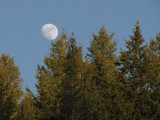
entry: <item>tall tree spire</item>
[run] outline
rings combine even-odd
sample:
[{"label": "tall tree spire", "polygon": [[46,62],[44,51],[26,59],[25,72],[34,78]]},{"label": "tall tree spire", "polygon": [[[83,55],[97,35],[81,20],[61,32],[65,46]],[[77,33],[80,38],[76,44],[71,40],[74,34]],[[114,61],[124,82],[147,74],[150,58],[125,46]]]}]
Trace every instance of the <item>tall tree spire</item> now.
[{"label": "tall tree spire", "polygon": [[65,31],[63,31],[61,35],[54,44],[54,42],[52,42],[51,52],[48,57],[47,55],[44,59],[45,66],[39,66],[38,64],[37,71],[37,77],[38,81],[37,88],[38,92],[39,108],[40,108],[39,119],[58,119],[61,113],[60,112],[60,103],[61,99],[60,95],[61,91],[61,83],[65,76],[64,69],[65,57],[66,59],[67,37]]},{"label": "tall tree spire", "polygon": [[18,66],[15,65],[14,61],[13,57],[12,59],[9,55],[2,54],[2,56],[0,58],[0,119],[4,120],[15,119],[17,118],[18,114],[18,104],[23,94],[22,89],[21,82],[23,81],[21,77],[20,79],[20,72]]},{"label": "tall tree spire", "polygon": [[[118,75],[118,69],[116,65],[114,63],[118,61],[118,59],[115,54],[117,42],[112,40],[113,38],[114,33],[113,33],[110,35],[109,36],[105,29],[103,25],[102,28],[100,30],[98,35],[95,35],[93,32],[93,38],[91,41],[90,47],[88,49],[90,53],[88,54],[91,64],[93,70],[92,75],[91,84],[92,82],[94,97],[94,104],[92,110],[93,108],[93,115],[95,119],[116,119],[121,116],[120,115],[122,111],[120,110],[121,106],[120,104],[119,104],[121,100],[117,101],[119,100],[117,99],[122,97],[120,93],[118,95],[118,83],[117,79]],[[117,114],[117,116],[114,115]]]},{"label": "tall tree spire", "polygon": [[62,82],[62,90],[63,88],[62,97],[62,104],[61,109],[62,107],[62,112],[63,120],[69,120],[67,119],[74,120],[78,119],[79,114],[79,106],[80,108],[79,98],[83,95],[79,93],[81,92],[80,91],[82,79],[83,59],[82,58],[82,48],[81,46],[77,46],[76,41],[76,40],[73,35],[75,34],[73,32],[72,35],[69,39],[68,43],[67,50],[66,62],[64,66],[65,76],[64,80]]},{"label": "tall tree spire", "polygon": [[125,75],[126,83],[125,82],[126,88],[126,96],[129,101],[134,104],[134,109],[132,114],[132,118],[135,119],[146,118],[147,116],[147,110],[149,110],[148,103],[146,97],[149,93],[148,89],[146,89],[146,86],[148,82],[147,79],[147,71],[146,67],[147,63],[147,46],[142,44],[145,42],[142,36],[141,31],[139,24],[139,22],[137,22],[133,31],[134,35],[130,36],[130,40],[126,41],[126,45],[127,49],[126,51],[121,51],[121,55],[120,58],[122,63],[121,72]]}]

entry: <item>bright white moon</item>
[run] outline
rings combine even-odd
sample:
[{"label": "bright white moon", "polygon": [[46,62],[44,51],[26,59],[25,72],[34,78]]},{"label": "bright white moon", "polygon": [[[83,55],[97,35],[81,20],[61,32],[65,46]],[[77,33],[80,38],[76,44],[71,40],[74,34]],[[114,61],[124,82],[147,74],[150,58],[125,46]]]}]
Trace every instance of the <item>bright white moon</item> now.
[{"label": "bright white moon", "polygon": [[43,36],[50,40],[53,40],[57,38],[58,34],[58,30],[56,26],[52,24],[45,24],[42,28],[42,32]]}]

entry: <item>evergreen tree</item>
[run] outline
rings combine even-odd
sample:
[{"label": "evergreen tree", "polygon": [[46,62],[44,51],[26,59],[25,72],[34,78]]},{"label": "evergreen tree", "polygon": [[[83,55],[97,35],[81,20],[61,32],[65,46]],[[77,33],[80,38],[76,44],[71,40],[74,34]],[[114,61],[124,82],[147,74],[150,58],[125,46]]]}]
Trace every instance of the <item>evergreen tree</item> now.
[{"label": "evergreen tree", "polygon": [[124,85],[126,89],[126,100],[130,102],[133,106],[134,108],[131,107],[132,115],[131,114],[132,119],[144,119],[148,118],[149,112],[147,111],[150,111],[149,104],[150,106],[149,97],[150,91],[148,90],[147,69],[147,61],[148,57],[147,52],[147,46],[145,45],[143,45],[144,40],[142,36],[141,31],[139,24],[139,22],[137,22],[135,28],[135,30],[133,30],[134,34],[133,36],[130,36],[131,40],[126,41],[126,45],[127,49],[126,51],[121,51],[121,55],[120,57],[122,65],[121,70],[122,74],[125,76]]},{"label": "evergreen tree", "polygon": [[26,91],[26,93],[24,97],[21,102],[20,109],[20,114],[18,119],[23,120],[36,120],[36,100],[34,95],[27,86]]},{"label": "evergreen tree", "polygon": [[81,98],[80,96],[79,101],[80,106],[78,110],[79,115],[78,118],[80,120],[93,120],[94,118],[93,114],[94,108],[93,110],[94,106],[94,100],[96,99],[95,96],[96,92],[94,95],[94,89],[93,89],[94,87],[92,83],[92,73],[93,71],[91,65],[88,60],[86,56],[86,62],[85,60],[84,65],[82,69],[82,79],[80,89]]},{"label": "evergreen tree", "polygon": [[155,40],[152,39],[150,42],[148,50],[148,54],[147,63],[146,62],[147,66],[147,68],[146,66],[148,73],[147,71],[147,75],[146,73],[148,83],[146,85],[147,89],[150,90],[150,111],[148,113],[148,118],[151,119],[159,119],[160,115],[160,96],[159,98],[160,90],[160,77],[159,73],[160,69],[159,64],[160,66],[160,33],[158,33]]},{"label": "evergreen tree", "polygon": [[21,85],[22,79],[20,78],[20,74],[18,66],[15,65],[14,61],[13,57],[12,59],[9,55],[2,54],[2,56],[0,58],[0,118],[1,120],[5,120],[16,119],[19,113],[18,112],[18,105],[19,101],[21,98],[22,94],[23,94]]},{"label": "evergreen tree", "polygon": [[45,66],[38,66],[37,70],[37,74],[38,84],[37,83],[38,96],[39,106],[38,104],[39,110],[39,119],[48,120],[56,119],[58,120],[60,117],[61,113],[60,109],[61,93],[61,83],[65,76],[64,69],[64,64],[66,56],[66,42],[67,36],[66,38],[66,34],[63,30],[63,32],[59,39],[54,43],[53,41],[52,44],[51,53],[46,57],[44,59]]},{"label": "evergreen tree", "polygon": [[91,64],[93,70],[92,75],[92,83],[91,81],[93,88],[92,86],[94,97],[94,104],[92,110],[93,108],[93,115],[95,120],[114,119],[121,119],[118,117],[122,116],[121,114],[123,110],[123,106],[121,103],[123,98],[121,92],[118,93],[119,90],[118,85],[119,87],[118,78],[118,69],[115,63],[119,60],[118,59],[115,54],[114,52],[116,51],[116,41],[112,41],[114,33],[113,33],[110,35],[108,35],[108,34],[103,26],[100,30],[98,35],[93,34],[93,39],[91,42],[90,48],[88,48],[90,54],[88,54]]},{"label": "evergreen tree", "polygon": [[64,67],[65,77],[63,81],[62,82],[62,105],[61,103],[62,119],[65,120],[71,120],[82,119],[78,117],[80,116],[79,109],[81,105],[79,100],[82,96],[82,94],[80,94],[80,89],[82,84],[82,80],[83,76],[82,77],[83,64],[82,53],[82,49],[80,45],[80,47],[76,45],[76,41],[74,37],[73,36],[73,32],[72,35],[69,39],[67,46],[67,54],[65,63]]}]

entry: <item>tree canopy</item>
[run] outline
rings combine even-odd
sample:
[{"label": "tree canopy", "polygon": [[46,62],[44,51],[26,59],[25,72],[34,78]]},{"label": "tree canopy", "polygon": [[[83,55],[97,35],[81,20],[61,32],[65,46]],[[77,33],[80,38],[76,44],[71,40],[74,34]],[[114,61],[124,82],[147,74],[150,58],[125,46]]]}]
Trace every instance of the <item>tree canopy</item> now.
[{"label": "tree canopy", "polygon": [[14,61],[15,60],[8,55],[2,54],[0,58],[0,120],[8,120],[12,119],[17,120],[133,120],[147,120],[145,119],[156,120],[160,118],[160,39],[160,33],[157,33],[155,38],[151,39],[147,45],[145,42],[139,22],[137,22],[129,39],[125,41],[126,43],[126,49],[121,49],[120,54],[116,54],[117,50],[117,40],[114,40],[114,33],[108,35],[108,33],[103,25],[98,33],[92,33],[92,37],[90,41],[90,45],[88,48],[88,53],[83,57],[82,45],[78,44],[74,32],[69,38],[65,31],[63,31],[56,41],[52,41],[51,44],[50,53],[44,57],[44,65],[38,65],[36,75],[37,81],[36,85],[37,91],[37,95],[34,95],[28,86],[25,92],[22,91],[22,78],[20,78],[20,72],[18,66],[15,65]]}]

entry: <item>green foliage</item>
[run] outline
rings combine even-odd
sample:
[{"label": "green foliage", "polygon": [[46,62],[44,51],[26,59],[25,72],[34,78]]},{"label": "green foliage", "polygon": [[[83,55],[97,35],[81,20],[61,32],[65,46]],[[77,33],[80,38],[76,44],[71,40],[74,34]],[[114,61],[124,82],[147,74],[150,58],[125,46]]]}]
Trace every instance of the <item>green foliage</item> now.
[{"label": "green foliage", "polygon": [[79,113],[79,106],[80,108],[79,98],[81,98],[82,94],[80,94],[80,90],[82,83],[83,62],[82,58],[82,54],[81,45],[80,47],[76,45],[76,42],[72,32],[72,37],[70,37],[67,46],[67,53],[66,60],[64,66],[65,77],[63,81],[62,82],[62,102],[61,106],[62,114],[62,119],[65,120],[74,119],[78,119]]},{"label": "green foliage", "polygon": [[26,120],[36,120],[36,100],[34,95],[27,86],[26,91],[26,93],[24,97],[21,102],[20,107],[20,111],[19,118],[17,119]]},{"label": "green foliage", "polygon": [[64,69],[64,64],[66,56],[66,49],[67,41],[66,43],[67,36],[66,38],[66,34],[63,30],[63,32],[59,39],[54,43],[53,41],[52,44],[51,53],[46,57],[44,59],[45,66],[38,66],[37,69],[37,76],[38,82],[37,86],[38,94],[37,98],[39,102],[39,111],[38,115],[39,119],[48,119],[46,120],[53,119],[59,119],[60,115],[61,115],[60,111],[61,93],[62,86],[61,83],[65,76]]},{"label": "green foliage", "polygon": [[73,32],[71,37],[68,38],[64,30],[59,38],[51,44],[50,54],[44,57],[44,65],[38,65],[36,77],[38,81],[36,85],[38,94],[35,96],[27,86],[26,93],[21,100],[23,93],[21,89],[21,85],[22,79],[19,77],[20,73],[18,67],[14,64],[14,60],[7,55],[3,54],[0,58],[0,120],[8,120],[12,119],[19,120],[133,120],[144,120],[148,119],[152,120],[156,120],[160,118],[160,50],[160,33],[157,34],[155,39],[151,39],[149,45],[144,45],[144,39],[141,32],[139,22],[137,22],[133,31],[133,35],[130,36],[130,40],[126,40],[126,50],[121,50],[120,56],[115,55],[117,42],[113,40],[114,34],[113,32],[110,36],[102,25],[102,27],[97,35],[93,33],[93,38],[90,43],[90,47],[88,48],[89,54],[86,55],[85,59],[83,61],[82,46],[77,44]]},{"label": "green foliage", "polygon": [[104,27],[102,27],[99,32],[98,36],[94,34],[93,35],[93,40],[91,41],[91,45],[88,49],[91,53],[87,55],[91,58],[90,59],[92,67],[92,79],[91,77],[92,86],[94,97],[94,102],[93,107],[92,105],[94,119],[102,120],[107,119],[120,119],[124,117],[122,114],[123,110],[125,107],[123,103],[123,98],[122,93],[119,89],[118,72],[118,68],[115,63],[118,62],[118,56],[117,58],[115,54],[117,42],[116,41],[112,41],[114,33],[110,34],[109,36]]},{"label": "green foliage", "polygon": [[2,54],[2,56],[0,58],[0,118],[1,120],[5,120],[16,119],[16,118],[18,115],[18,103],[23,93],[22,90],[21,85],[22,79],[20,78],[20,74],[18,66],[15,65],[14,61],[13,57],[12,59],[9,55]]},{"label": "green foliage", "polygon": [[146,65],[147,63],[147,73],[146,73],[148,84],[147,82],[147,86],[150,91],[150,107],[151,109],[148,114],[150,115],[148,117],[151,119],[159,119],[160,115],[160,100],[159,102],[160,98],[159,96],[160,92],[160,74],[159,76],[160,72],[159,73],[160,69],[160,66],[159,68],[160,61],[160,57],[159,59],[160,53],[160,33],[158,33],[155,40],[152,39],[150,42],[148,50],[148,57]]},{"label": "green foliage", "polygon": [[124,84],[126,88],[125,90],[126,98],[129,102],[133,104],[132,112],[132,116],[131,117],[135,119],[151,119],[155,112],[154,103],[151,97],[153,95],[154,91],[154,83],[158,84],[158,81],[156,80],[159,76],[157,72],[158,69],[159,71],[158,63],[159,65],[159,59],[157,55],[156,55],[158,51],[154,51],[157,50],[158,42],[154,43],[153,39],[150,43],[150,45],[148,49],[146,45],[143,45],[144,40],[142,36],[139,24],[138,22],[135,27],[135,31],[133,29],[134,35],[129,37],[132,39],[128,41],[126,41],[127,46],[127,51],[121,51],[121,57],[120,57],[122,65],[121,71],[125,76],[125,82]]}]

